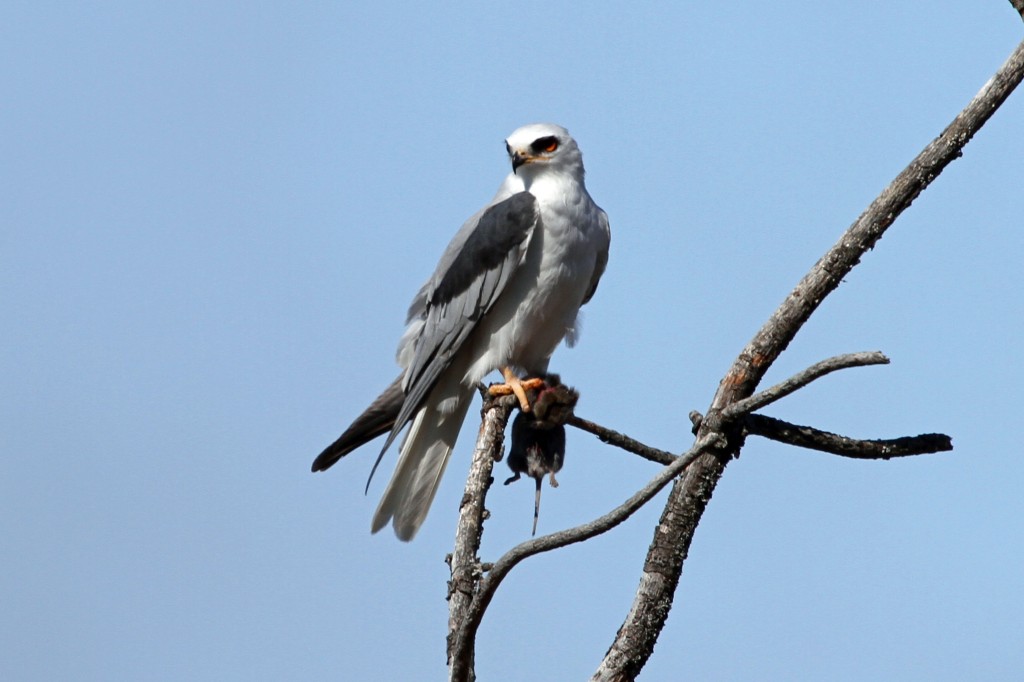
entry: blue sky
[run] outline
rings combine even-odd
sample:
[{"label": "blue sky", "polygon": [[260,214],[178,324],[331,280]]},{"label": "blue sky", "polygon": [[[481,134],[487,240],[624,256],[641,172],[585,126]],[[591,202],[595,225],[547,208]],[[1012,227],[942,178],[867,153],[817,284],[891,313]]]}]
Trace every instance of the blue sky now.
[{"label": "blue sky", "polygon": [[[475,425],[470,419],[427,523],[411,545],[368,527],[394,456],[363,496],[375,449],[358,451],[326,474],[311,475],[309,463],[395,375],[393,356],[407,304],[462,221],[489,199],[508,169],[502,139],[522,123],[553,120],[570,128],[585,154],[590,192],[612,218],[612,258],[576,349],[558,349],[551,367],[582,392],[578,413],[668,450],[691,443],[686,413],[706,408],[728,364],[802,275],[884,186],[975,94],[1024,34],[1009,2],[893,2],[872,5],[816,3],[483,4],[6,3],[0,28],[0,313],[3,325],[0,461],[0,678],[25,680],[440,679],[444,674],[446,555]],[[1010,394],[1024,379],[1015,340],[1022,336],[1024,93],[1017,93],[827,301],[768,375],[771,383],[834,353],[879,349],[894,363],[833,375],[767,409],[766,414],[866,439],[939,431],[953,435],[956,452],[891,462],[854,462],[753,439],[727,470],[696,536],[674,608],[644,679],[1015,679],[1024,665],[1020,417]],[[585,679],[595,668],[628,609],[664,496],[611,534],[520,565],[498,593],[481,630],[477,656],[480,679]],[[654,466],[572,431],[560,488],[543,492],[541,533],[584,522],[617,505],[654,474]],[[530,534],[533,489],[522,484],[492,490],[483,559],[491,560]]]}]

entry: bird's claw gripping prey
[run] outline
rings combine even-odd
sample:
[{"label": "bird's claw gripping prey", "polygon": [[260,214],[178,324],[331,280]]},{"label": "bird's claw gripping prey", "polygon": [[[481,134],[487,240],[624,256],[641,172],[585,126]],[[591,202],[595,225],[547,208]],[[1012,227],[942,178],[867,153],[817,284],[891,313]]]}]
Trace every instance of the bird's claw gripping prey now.
[{"label": "bird's claw gripping prey", "polygon": [[505,384],[493,384],[488,387],[488,393],[492,396],[501,396],[515,394],[519,402],[521,411],[526,412],[531,412],[530,402],[527,395],[527,391],[541,388],[545,385],[544,380],[536,377],[520,379],[510,367],[500,368],[505,379]]},{"label": "bird's claw gripping prey", "polygon": [[[554,349],[565,338],[576,341],[578,309],[592,297],[607,263],[610,235],[607,215],[594,202],[585,188],[582,156],[575,141],[564,128],[551,124],[533,124],[517,129],[505,141],[512,168],[493,199],[462,226],[444,252],[434,272],[413,299],[397,355],[401,373],[334,443],[314,460],[313,471],[324,471],[352,450],[383,434],[387,436],[375,465],[407,425],[396,466],[370,525],[374,533],[390,522],[400,540],[412,540],[425,519],[478,383],[489,373],[500,368],[513,391],[519,381],[512,369],[524,376],[544,376]],[[524,411],[531,409],[520,386],[517,396]]]}]

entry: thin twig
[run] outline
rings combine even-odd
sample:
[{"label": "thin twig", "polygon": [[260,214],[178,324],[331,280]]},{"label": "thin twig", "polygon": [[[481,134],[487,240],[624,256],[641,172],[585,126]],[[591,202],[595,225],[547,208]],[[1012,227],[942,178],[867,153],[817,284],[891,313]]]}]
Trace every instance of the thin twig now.
[{"label": "thin twig", "polygon": [[451,656],[451,680],[467,680],[471,671],[467,664],[472,658],[463,652],[472,650],[475,637],[484,613],[498,587],[514,566],[528,557],[589,539],[612,529],[626,520],[659,492],[701,454],[721,441],[719,435],[712,433],[699,438],[690,450],[678,457],[662,470],[646,485],[622,504],[599,518],[579,526],[526,541],[509,550],[496,562],[480,582],[475,596],[456,634]]},{"label": "thin twig", "polygon": [[[953,161],[1024,77],[1024,41],[949,126],[917,156],[876,199],[811,270],[742,351],[721,382],[708,412],[719,412],[735,402],[752,395],[765,373],[815,310],[922,191]],[[699,457],[674,484],[653,539],[633,604],[592,680],[634,680],[648,660],[669,613],[681,573],[696,527],[729,460],[723,457],[706,454]],[[705,423],[699,432],[703,434],[708,427]]]},{"label": "thin twig", "polygon": [[829,358],[813,365],[784,381],[749,397],[733,403],[722,411],[722,416],[727,419],[754,412],[788,395],[821,377],[838,370],[854,367],[890,363],[889,359],[879,351],[846,354]]},{"label": "thin twig", "polygon": [[602,441],[620,448],[654,462],[666,465],[676,460],[677,456],[669,452],[648,446],[623,434],[590,421],[574,415],[569,418],[567,423],[579,429],[595,435]]},{"label": "thin twig", "polygon": [[935,433],[889,439],[876,439],[866,440],[854,439],[806,426],[797,425],[762,415],[754,414],[745,416],[744,424],[749,435],[755,435],[787,444],[856,459],[879,460],[949,451],[953,449],[952,440],[948,435]]}]

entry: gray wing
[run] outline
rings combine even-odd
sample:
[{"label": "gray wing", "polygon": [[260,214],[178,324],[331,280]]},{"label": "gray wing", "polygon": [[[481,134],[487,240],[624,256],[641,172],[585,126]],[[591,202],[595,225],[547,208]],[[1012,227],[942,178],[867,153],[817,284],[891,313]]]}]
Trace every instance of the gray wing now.
[{"label": "gray wing", "polygon": [[418,335],[413,339],[412,355],[402,382],[405,400],[381,453],[387,449],[423,402],[438,378],[449,365],[480,319],[493,305],[522,261],[539,217],[535,198],[529,192],[520,192],[489,207],[466,223],[446,250],[433,277],[418,293],[409,311],[410,321],[422,320]]},{"label": "gray wing", "polygon": [[597,261],[586,293],[582,301],[581,305],[585,305],[595,294],[600,280],[606,268],[608,262],[610,243],[610,227],[606,213],[602,210],[599,211],[599,225],[605,237],[605,242],[602,249],[598,251]]}]

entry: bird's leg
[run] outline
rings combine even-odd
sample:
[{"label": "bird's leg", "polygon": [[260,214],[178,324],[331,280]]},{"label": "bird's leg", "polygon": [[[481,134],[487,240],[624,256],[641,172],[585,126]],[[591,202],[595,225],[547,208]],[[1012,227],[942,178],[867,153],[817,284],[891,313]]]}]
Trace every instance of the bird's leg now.
[{"label": "bird's leg", "polygon": [[489,387],[489,393],[493,396],[507,395],[512,392],[518,398],[522,412],[530,412],[531,408],[526,394],[526,390],[536,389],[545,385],[543,379],[535,378],[521,380],[517,377],[511,368],[504,366],[501,370],[506,383],[502,384],[493,385]]},{"label": "bird's leg", "polygon": [[555,471],[551,471],[549,475],[550,484],[552,488],[557,488],[559,485],[555,477]]}]

